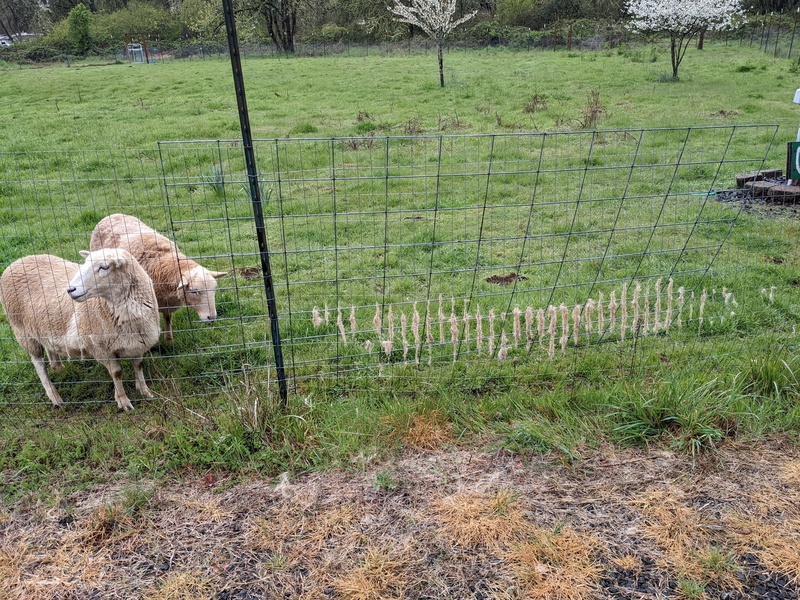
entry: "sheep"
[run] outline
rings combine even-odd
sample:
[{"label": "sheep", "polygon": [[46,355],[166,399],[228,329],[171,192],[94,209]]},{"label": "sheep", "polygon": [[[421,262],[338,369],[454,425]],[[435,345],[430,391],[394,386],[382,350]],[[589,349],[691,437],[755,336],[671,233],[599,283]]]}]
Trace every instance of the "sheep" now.
[{"label": "sheep", "polygon": [[144,268],[154,283],[159,309],[165,319],[164,338],[167,343],[173,342],[172,314],[182,306],[188,306],[195,310],[202,322],[211,323],[217,319],[217,313],[215,303],[216,279],[223,277],[228,273],[210,271],[184,255],[171,240],[160,234],[135,217],[122,214],[112,214],[102,219],[95,227],[91,235],[90,249],[94,251],[107,247],[120,247],[129,251]]},{"label": "sheep", "polygon": [[132,255],[123,249],[105,249],[94,252],[80,251],[86,262],[80,265],[52,255],[32,255],[17,260],[7,267],[0,277],[0,302],[16,339],[29,354],[48,397],[57,408],[64,402],[48,376],[43,357],[45,352],[53,370],[62,370],[60,357],[93,358],[105,366],[113,380],[117,405],[120,409],[129,410],[133,407],[123,388],[119,358],[132,358],[136,388],[142,396],[153,397],[146,383],[142,368],[143,354],[158,342],[160,325],[157,301],[152,281]]}]

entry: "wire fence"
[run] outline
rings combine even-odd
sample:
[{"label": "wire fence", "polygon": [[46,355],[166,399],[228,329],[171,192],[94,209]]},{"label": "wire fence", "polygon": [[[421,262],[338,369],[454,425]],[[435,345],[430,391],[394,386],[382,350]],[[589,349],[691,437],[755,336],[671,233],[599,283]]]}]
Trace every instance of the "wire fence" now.
[{"label": "wire fence", "polygon": [[[261,140],[255,144],[267,238],[278,305],[278,318],[290,391],[300,393],[320,383],[344,388],[365,378],[381,384],[454,365],[538,365],[531,376],[542,376],[554,361],[613,342],[622,354],[665,338],[707,352],[716,336],[741,335],[744,319],[788,292],[776,274],[781,233],[783,214],[751,213],[753,197],[745,193],[735,202],[721,202],[723,190],[734,188],[736,174],[761,170],[778,129],[772,125],[526,134]],[[234,141],[163,142],[154,150],[0,153],[0,268],[27,254],[50,253],[78,262],[96,223],[109,213],[130,213],[176,242],[181,251],[209,269],[228,272],[218,281],[216,322],[207,326],[186,308],[174,314],[174,344],[159,343],[146,362],[146,374],[155,393],[212,405],[241,380],[276,380],[258,245],[241,143]],[[7,408],[49,404],[30,362],[3,319],[0,323],[0,402]],[[93,362],[74,361],[52,378],[68,404],[108,402],[113,390],[107,371]],[[760,224],[741,235],[736,225],[742,219]]]}]

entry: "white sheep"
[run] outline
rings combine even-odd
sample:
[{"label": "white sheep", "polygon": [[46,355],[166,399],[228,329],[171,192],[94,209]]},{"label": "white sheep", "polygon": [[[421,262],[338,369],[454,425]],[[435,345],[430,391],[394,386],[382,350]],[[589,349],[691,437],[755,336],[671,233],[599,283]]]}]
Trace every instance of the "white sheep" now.
[{"label": "white sheep", "polygon": [[157,343],[160,333],[157,301],[151,280],[132,255],[123,249],[107,249],[94,252],[80,252],[86,261],[81,265],[50,255],[34,255],[19,259],[7,267],[0,277],[0,301],[16,339],[29,354],[48,397],[56,407],[64,403],[47,374],[43,356],[45,352],[53,369],[62,370],[60,357],[81,358],[94,358],[107,368],[114,382],[116,402],[120,409],[128,410],[133,408],[123,388],[119,358],[131,358],[135,375],[136,389],[142,396],[152,397],[142,370],[143,354]]},{"label": "white sheep", "polygon": [[172,314],[182,306],[188,306],[195,310],[202,322],[213,323],[217,317],[215,302],[216,280],[228,273],[210,271],[184,255],[171,240],[160,234],[135,217],[122,214],[112,214],[102,219],[93,230],[90,243],[90,250],[119,247],[126,249],[139,261],[153,281],[160,311],[165,317],[164,337],[166,342],[172,342],[173,336],[171,320]]}]

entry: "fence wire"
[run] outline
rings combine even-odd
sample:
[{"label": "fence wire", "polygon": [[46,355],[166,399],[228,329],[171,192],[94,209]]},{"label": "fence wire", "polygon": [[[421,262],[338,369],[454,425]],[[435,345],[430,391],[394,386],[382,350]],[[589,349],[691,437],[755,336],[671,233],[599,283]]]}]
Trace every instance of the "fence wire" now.
[{"label": "fence wire", "polygon": [[[289,389],[301,393],[318,382],[343,387],[364,376],[382,382],[416,377],[422,371],[464,364],[533,364],[526,377],[546,377],[548,364],[607,343],[619,344],[620,354],[667,337],[706,354],[714,337],[741,331],[740,305],[775,302],[774,265],[764,265],[764,253],[773,243],[781,221],[739,237],[736,220],[761,218],[741,212],[748,202],[720,202],[720,191],[735,187],[735,174],[761,170],[777,131],[777,125],[526,134],[261,140],[255,143]],[[146,375],[157,395],[216,402],[243,379],[274,381],[271,341],[252,208],[241,145],[235,141],[162,142],[155,151],[0,153],[0,268],[27,254],[50,253],[78,262],[97,221],[116,212],[132,214],[176,242],[181,251],[210,269],[229,273],[218,281],[216,323],[204,325],[186,308],[174,314],[175,343],[158,345],[146,360]],[[0,324],[0,394],[6,407],[48,404],[28,358],[3,320]],[[68,404],[106,402],[113,392],[106,370],[93,362],[73,362],[52,378]],[[698,359],[688,349],[684,361]]]}]

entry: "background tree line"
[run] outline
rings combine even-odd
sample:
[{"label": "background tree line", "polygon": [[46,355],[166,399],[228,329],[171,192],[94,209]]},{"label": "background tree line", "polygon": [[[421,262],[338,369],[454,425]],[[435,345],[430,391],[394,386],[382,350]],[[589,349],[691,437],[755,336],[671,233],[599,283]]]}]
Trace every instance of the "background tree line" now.
[{"label": "background tree line", "polygon": [[[36,39],[4,51],[5,59],[21,53],[28,59],[45,59],[64,54],[83,54],[124,48],[126,35],[143,34],[163,47],[189,43],[224,42],[224,31],[219,0],[0,0],[0,33],[18,42],[23,32],[39,34]],[[240,38],[247,42],[273,42],[279,49],[291,52],[299,42],[349,43],[395,41],[419,33],[414,26],[397,22],[387,8],[390,0],[235,0]],[[625,0],[457,0],[455,19],[477,10],[477,16],[459,30],[453,37],[481,42],[513,38],[515,34],[551,27],[553,23],[585,19],[613,22],[625,18]],[[752,12],[765,13],[796,10],[800,0],[761,0],[752,3]],[[71,21],[70,14],[77,9]]]}]

